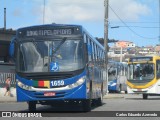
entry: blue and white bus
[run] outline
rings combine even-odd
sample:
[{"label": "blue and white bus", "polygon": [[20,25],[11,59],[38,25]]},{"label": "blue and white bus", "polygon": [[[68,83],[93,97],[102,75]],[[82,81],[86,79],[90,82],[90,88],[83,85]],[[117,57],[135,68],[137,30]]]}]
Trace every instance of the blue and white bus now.
[{"label": "blue and white bus", "polygon": [[127,63],[118,62],[114,61],[109,61],[108,64],[108,90],[111,94],[111,92],[116,92],[120,93],[121,91],[125,91],[126,94],[127,92],[127,83],[126,85],[127,79]]},{"label": "blue and white bus", "polygon": [[18,29],[15,38],[11,43],[12,48],[14,48],[14,51],[12,51],[12,55],[15,59],[16,63],[16,70],[17,92],[17,102],[27,102],[30,111],[36,111],[36,104],[49,105],[54,106],[55,103],[60,102],[66,101],[71,102],[76,102],[80,104],[84,111],[91,111],[91,103],[94,101],[100,105],[102,104],[103,96],[107,93],[106,87],[107,83],[106,76],[106,68],[104,67],[105,57],[104,47],[94,38],[80,25],[72,25],[52,24],[47,25],[43,25],[27,27]]}]

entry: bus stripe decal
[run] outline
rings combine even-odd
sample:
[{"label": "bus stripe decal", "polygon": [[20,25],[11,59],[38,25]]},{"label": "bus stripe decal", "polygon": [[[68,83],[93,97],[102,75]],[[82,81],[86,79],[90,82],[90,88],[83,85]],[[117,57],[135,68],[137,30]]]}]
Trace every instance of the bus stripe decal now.
[{"label": "bus stripe decal", "polygon": [[38,87],[38,81],[34,81],[33,84],[35,87]]},{"label": "bus stripe decal", "polygon": [[43,82],[42,80],[38,82],[38,86],[40,87],[44,87],[44,80]]},{"label": "bus stripe decal", "polygon": [[50,82],[49,81],[45,81],[44,84],[45,87],[50,88]]},{"label": "bus stripe decal", "polygon": [[39,81],[35,81],[33,82],[33,86],[38,87],[45,87],[50,88],[50,81],[45,81],[41,80]]}]

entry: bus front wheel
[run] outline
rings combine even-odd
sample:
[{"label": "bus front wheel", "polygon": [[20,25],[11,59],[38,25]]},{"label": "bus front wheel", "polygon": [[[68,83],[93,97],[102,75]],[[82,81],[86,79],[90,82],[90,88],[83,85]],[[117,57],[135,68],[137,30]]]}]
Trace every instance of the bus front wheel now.
[{"label": "bus front wheel", "polygon": [[31,111],[36,111],[36,102],[30,101],[28,103],[28,110]]},{"label": "bus front wheel", "polygon": [[102,91],[99,99],[98,97],[97,104],[98,106],[102,106],[103,102],[103,95]]},{"label": "bus front wheel", "polygon": [[143,94],[143,99],[148,99],[148,94]]},{"label": "bus front wheel", "polygon": [[88,112],[91,111],[91,100],[89,99],[85,100],[83,100],[82,103],[83,110],[84,112]]},{"label": "bus front wheel", "polygon": [[122,89],[122,85],[120,84],[118,88],[117,93],[121,93]]}]

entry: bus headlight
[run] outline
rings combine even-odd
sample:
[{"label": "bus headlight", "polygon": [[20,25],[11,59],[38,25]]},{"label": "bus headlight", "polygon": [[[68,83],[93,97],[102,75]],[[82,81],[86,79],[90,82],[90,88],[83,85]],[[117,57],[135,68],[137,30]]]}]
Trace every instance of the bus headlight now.
[{"label": "bus headlight", "polygon": [[111,86],[115,86],[116,84],[117,83],[112,83]]},{"label": "bus headlight", "polygon": [[17,84],[20,88],[31,91],[31,86],[26,85],[21,82],[18,80],[17,79]]},{"label": "bus headlight", "polygon": [[83,84],[86,78],[84,75],[83,77],[82,77],[77,81],[74,83],[70,85],[67,86],[72,89],[73,88],[74,88]]}]

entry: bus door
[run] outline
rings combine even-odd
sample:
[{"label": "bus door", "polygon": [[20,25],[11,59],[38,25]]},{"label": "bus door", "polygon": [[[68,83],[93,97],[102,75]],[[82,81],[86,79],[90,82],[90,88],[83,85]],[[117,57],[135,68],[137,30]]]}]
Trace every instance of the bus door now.
[{"label": "bus door", "polygon": [[159,94],[160,92],[160,60],[157,60],[156,63],[156,79],[158,80],[157,91]]}]

